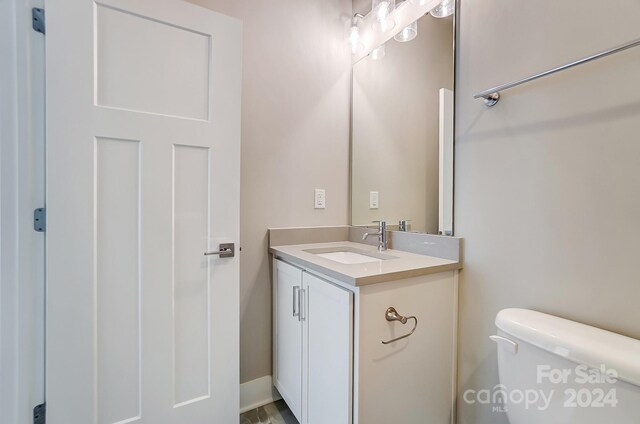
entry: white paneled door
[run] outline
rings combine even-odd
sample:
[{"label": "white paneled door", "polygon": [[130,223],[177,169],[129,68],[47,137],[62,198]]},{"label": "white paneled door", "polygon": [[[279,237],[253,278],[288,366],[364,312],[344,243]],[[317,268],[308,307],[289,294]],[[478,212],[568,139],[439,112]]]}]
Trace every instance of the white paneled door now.
[{"label": "white paneled door", "polygon": [[218,250],[218,244],[239,242],[241,27],[239,21],[178,0],[105,0],[97,1],[57,0],[46,5],[47,134],[47,422],[53,424],[230,424],[238,422],[238,379],[239,257],[204,256],[204,252]]}]

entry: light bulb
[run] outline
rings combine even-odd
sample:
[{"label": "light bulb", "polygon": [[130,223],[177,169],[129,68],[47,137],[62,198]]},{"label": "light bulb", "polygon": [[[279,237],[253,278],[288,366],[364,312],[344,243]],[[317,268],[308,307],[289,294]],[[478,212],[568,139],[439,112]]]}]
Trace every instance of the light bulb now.
[{"label": "light bulb", "polygon": [[363,15],[359,14],[355,14],[351,21],[351,25],[349,28],[348,37],[347,37],[352,53],[355,54],[359,53],[363,51],[365,46],[361,39],[359,24],[362,21]]},{"label": "light bulb", "polygon": [[390,12],[389,7],[390,5],[388,1],[381,1],[378,6],[376,10],[376,18],[379,22],[383,22],[389,18]]},{"label": "light bulb", "polygon": [[364,45],[361,41],[359,27],[355,24],[350,28],[349,35],[349,45],[350,43],[352,53],[355,54],[362,52],[364,49]]},{"label": "light bulb", "polygon": [[409,25],[393,37],[395,40],[401,42],[407,42],[413,40],[417,35],[418,29],[417,25],[417,21],[415,21]]},{"label": "light bulb", "polygon": [[437,6],[431,10],[430,14],[434,17],[439,18],[444,18],[452,15],[455,11],[455,0],[445,0]]},{"label": "light bulb", "polygon": [[379,60],[383,58],[384,58],[386,52],[385,51],[385,44],[382,44],[382,45],[375,49],[370,53],[370,58],[373,60]]},{"label": "light bulb", "polygon": [[395,21],[393,17],[393,13],[395,9],[395,0],[372,0],[372,12],[375,18],[373,24],[373,30],[381,32],[387,32],[395,27]]},{"label": "light bulb", "polygon": [[418,6],[425,6],[423,5],[427,4],[428,0],[410,0],[411,2],[412,3]]}]

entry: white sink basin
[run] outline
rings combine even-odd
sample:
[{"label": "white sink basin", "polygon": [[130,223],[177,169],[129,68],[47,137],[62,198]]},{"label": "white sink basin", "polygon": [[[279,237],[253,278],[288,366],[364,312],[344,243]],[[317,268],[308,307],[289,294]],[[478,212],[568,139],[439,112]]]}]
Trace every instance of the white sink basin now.
[{"label": "white sink basin", "polygon": [[311,253],[323,258],[328,259],[343,264],[355,264],[374,263],[396,258],[396,257],[376,252],[371,252],[364,250],[357,249],[350,247],[344,246],[342,247],[322,248],[305,250],[305,252]]},{"label": "white sink basin", "polygon": [[352,252],[331,252],[327,253],[320,253],[316,255],[318,256],[338,262],[344,264],[359,264],[366,263],[379,262],[382,260],[380,259]]}]

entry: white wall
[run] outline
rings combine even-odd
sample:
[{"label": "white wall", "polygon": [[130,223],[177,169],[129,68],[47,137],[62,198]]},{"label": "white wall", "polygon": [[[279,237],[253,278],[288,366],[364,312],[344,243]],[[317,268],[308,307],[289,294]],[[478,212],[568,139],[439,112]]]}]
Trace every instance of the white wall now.
[{"label": "white wall", "polygon": [[[462,0],[456,99],[455,192],[455,231],[465,239],[465,265],[460,282],[460,309],[459,390],[492,388],[498,381],[495,346],[487,338],[495,332],[494,317],[500,309],[510,307],[531,308],[640,338],[640,270],[636,265],[639,255],[640,219],[640,52],[638,48],[504,92],[500,104],[487,110],[481,101],[472,99],[473,93],[600,51],[639,37],[640,2],[633,0],[611,0],[605,3],[594,0]],[[504,414],[490,412],[492,407],[459,403],[459,424],[506,424]]]},{"label": "white wall", "polygon": [[31,420],[33,407],[44,400],[44,236],[32,230],[32,210],[44,205],[44,66],[44,37],[31,29],[31,6],[42,6],[42,1],[6,1],[0,2],[0,115],[0,424],[28,424]]},{"label": "white wall", "polygon": [[[241,233],[241,383],[271,374],[271,288],[267,250],[267,227],[322,225],[343,225],[348,222],[349,196],[349,133],[351,56],[345,41],[345,25],[351,14],[351,0],[189,0],[213,10],[242,19],[244,32],[242,120]],[[327,210],[313,210],[314,188],[326,188]]]}]

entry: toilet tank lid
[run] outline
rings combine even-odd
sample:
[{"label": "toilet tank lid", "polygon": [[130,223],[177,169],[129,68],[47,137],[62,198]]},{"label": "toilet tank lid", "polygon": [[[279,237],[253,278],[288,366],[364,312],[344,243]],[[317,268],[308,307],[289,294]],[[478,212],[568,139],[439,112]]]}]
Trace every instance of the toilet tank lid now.
[{"label": "toilet tank lid", "polygon": [[499,312],[496,318],[496,326],[504,332],[518,339],[554,354],[568,359],[574,362],[598,369],[603,365],[609,370],[616,370],[619,379],[640,387],[640,340],[635,339],[587,325],[535,311],[523,309],[506,309]]}]

